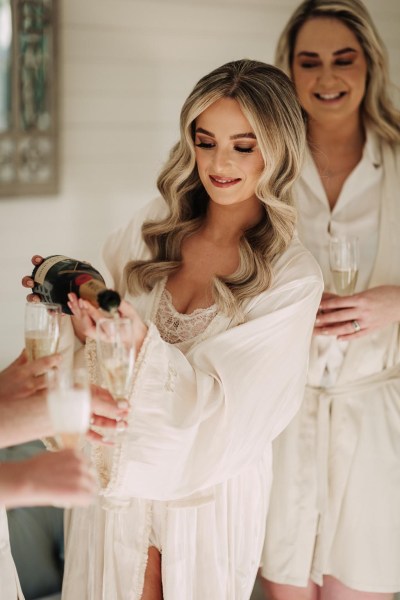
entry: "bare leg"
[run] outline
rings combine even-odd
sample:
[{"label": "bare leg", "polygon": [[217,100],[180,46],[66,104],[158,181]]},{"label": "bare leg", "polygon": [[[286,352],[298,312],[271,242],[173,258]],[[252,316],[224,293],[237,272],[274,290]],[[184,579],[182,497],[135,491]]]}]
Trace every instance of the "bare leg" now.
[{"label": "bare leg", "polygon": [[363,592],[354,590],[347,587],[338,580],[331,576],[324,576],[323,585],[321,592],[320,600],[394,600],[394,594],[390,593],[385,593]]},{"label": "bare leg", "polygon": [[163,600],[162,582],[161,575],[161,554],[155,547],[151,546],[148,551],[148,560],[145,573],[144,585],[141,600]]},{"label": "bare leg", "polygon": [[310,580],[307,588],[283,584],[279,584],[272,582],[260,577],[259,580],[265,595],[266,600],[319,600],[319,592],[320,588]]}]

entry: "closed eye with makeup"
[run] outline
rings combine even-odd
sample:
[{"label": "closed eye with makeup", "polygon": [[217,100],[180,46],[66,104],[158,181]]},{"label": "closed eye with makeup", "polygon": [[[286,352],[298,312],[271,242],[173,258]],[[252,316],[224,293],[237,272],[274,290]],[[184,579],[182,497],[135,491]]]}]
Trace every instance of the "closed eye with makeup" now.
[{"label": "closed eye with makeup", "polygon": [[196,161],[199,177],[211,200],[220,204],[233,204],[251,199],[258,203],[255,193],[256,186],[264,167],[264,161],[254,131],[242,111],[237,101],[231,98],[222,98],[213,104],[197,117],[195,125],[195,133],[194,138]]},{"label": "closed eye with makeup", "polygon": [[[232,149],[237,152],[242,153],[252,153],[255,149],[257,145],[255,138],[255,135],[249,132],[250,133],[239,134],[237,141],[233,135],[232,145]],[[205,130],[201,128],[196,128],[195,143],[196,147],[201,148],[208,150],[215,148],[217,142],[216,142],[214,134]],[[254,139],[255,141],[251,143],[244,141],[248,139]],[[240,142],[239,140],[245,140]]]}]

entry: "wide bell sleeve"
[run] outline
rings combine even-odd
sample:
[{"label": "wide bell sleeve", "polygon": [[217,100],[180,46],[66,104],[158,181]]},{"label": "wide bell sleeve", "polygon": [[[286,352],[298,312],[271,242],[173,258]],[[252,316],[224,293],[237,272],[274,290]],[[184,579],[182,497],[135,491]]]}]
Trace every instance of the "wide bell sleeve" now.
[{"label": "wide bell sleeve", "polygon": [[143,239],[141,231],[142,226],[145,221],[157,221],[165,218],[168,214],[169,210],[167,205],[161,197],[158,197],[137,211],[131,220],[125,225],[111,233],[104,245],[102,254],[104,270],[104,275],[108,285],[124,296],[126,292],[126,281],[124,275],[124,270],[125,266],[130,260],[137,259],[145,260],[150,257],[150,253]]},{"label": "wide bell sleeve", "polygon": [[176,347],[163,341],[156,327],[151,322],[137,362],[128,427],[123,442],[117,451],[109,485],[103,492],[105,496],[122,498],[137,497],[159,500],[171,500],[187,496],[232,477],[262,458],[274,438],[283,430],[300,406],[305,384],[310,341],[316,313],[322,292],[322,281],[319,268],[307,251],[299,251],[272,288],[251,301],[247,307],[246,322],[201,341],[186,356]]}]

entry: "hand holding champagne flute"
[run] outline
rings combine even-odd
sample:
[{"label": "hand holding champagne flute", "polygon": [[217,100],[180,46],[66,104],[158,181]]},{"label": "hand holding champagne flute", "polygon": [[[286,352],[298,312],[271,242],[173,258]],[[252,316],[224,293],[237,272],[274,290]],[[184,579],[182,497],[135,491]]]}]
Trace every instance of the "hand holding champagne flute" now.
[{"label": "hand holding champagne flute", "polygon": [[28,360],[31,361],[41,357],[48,356],[56,352],[60,333],[60,327],[61,307],[57,304],[33,303],[27,303],[25,307],[25,344]]},{"label": "hand holding champagne flute", "polygon": [[339,236],[330,238],[329,257],[330,255],[330,267],[334,284],[337,294],[341,296],[353,295],[358,276],[359,256],[359,246],[357,237],[347,236]]}]

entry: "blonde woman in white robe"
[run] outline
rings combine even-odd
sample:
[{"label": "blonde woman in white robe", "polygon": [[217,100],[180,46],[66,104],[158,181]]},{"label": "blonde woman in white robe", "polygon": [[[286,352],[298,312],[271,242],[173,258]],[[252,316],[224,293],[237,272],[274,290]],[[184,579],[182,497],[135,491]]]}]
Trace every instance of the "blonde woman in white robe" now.
[{"label": "blonde woman in white robe", "polygon": [[[264,584],[269,600],[390,600],[400,588],[400,363],[400,113],[389,100],[388,67],[385,49],[365,8],[359,0],[317,0],[302,3],[290,19],[278,43],[277,64],[291,74],[300,102],[307,115],[308,155],[295,189],[300,238],[319,262],[324,275],[325,291],[315,326],[305,398],[300,412],[274,444],[274,478],[262,565]],[[337,297],[331,279],[328,248],[330,235],[357,235],[360,246],[360,268],[354,295]]]},{"label": "blonde woman in white robe", "polygon": [[[322,280],[317,263],[296,239],[291,187],[299,172],[305,139],[302,114],[289,79],[280,70],[260,62],[243,60],[222,66],[200,80],[184,104],[181,115],[181,135],[157,183],[162,197],[145,207],[129,224],[106,242],[104,255],[116,289],[125,297],[119,311],[133,320],[137,359],[128,427],[113,451],[98,447],[92,455],[103,485],[98,503],[91,508],[72,511],[67,537],[63,600],[249,600],[260,562],[271,479],[271,443],[295,414],[303,394],[312,328],[322,291]],[[87,339],[85,350],[94,378],[97,367],[93,328],[100,312],[87,303],[70,296],[76,332]]]}]

